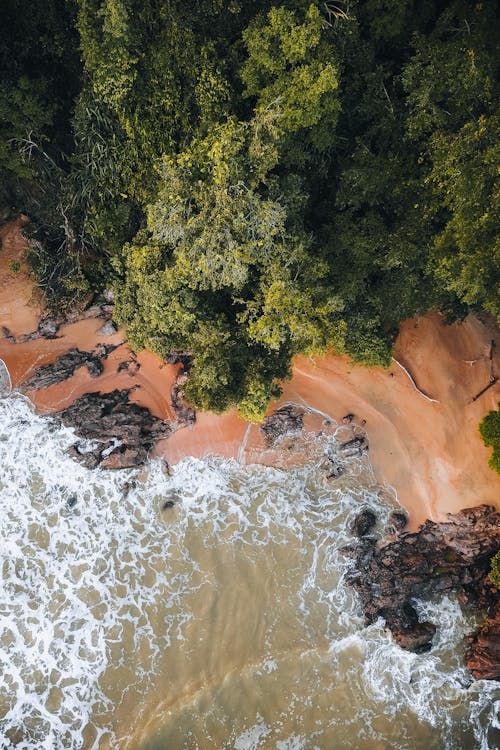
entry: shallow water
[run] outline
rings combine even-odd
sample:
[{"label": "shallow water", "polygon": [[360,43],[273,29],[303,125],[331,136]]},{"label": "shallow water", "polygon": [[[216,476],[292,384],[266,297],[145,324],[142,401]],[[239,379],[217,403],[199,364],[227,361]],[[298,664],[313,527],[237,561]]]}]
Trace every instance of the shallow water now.
[{"label": "shallow water", "polygon": [[[337,551],[351,540],[347,527],[361,505],[376,509],[382,523],[392,508],[375,490],[369,466],[359,460],[333,488],[324,487],[315,463],[286,472],[217,459],[183,461],[169,478],[155,461],[142,472],[87,472],[63,453],[72,440],[72,432],[34,414],[26,400],[16,396],[0,401],[0,532],[2,541],[0,595],[0,747],[30,749],[216,750],[319,750],[369,749],[426,750],[487,749],[499,746],[499,683],[472,682],[462,665],[463,637],[476,623],[452,598],[419,605],[438,626],[434,647],[427,655],[412,655],[395,646],[380,623],[364,630],[355,594],[342,583],[348,562]],[[174,500],[174,507],[162,510],[165,500]],[[124,482],[137,483],[127,494]]]}]

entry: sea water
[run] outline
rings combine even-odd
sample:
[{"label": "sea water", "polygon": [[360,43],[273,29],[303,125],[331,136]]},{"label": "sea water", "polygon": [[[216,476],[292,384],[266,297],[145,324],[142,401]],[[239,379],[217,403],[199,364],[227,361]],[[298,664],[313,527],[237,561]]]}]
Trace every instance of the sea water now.
[{"label": "sea water", "polygon": [[70,430],[35,414],[29,402],[15,394],[0,401],[0,748],[27,750],[91,749],[100,750],[314,750],[406,750],[486,749],[499,747],[499,683],[472,680],[463,666],[463,638],[477,623],[451,596],[417,604],[422,614],[438,626],[433,649],[422,656],[408,653],[395,646],[381,621],[365,629],[356,594],[343,583],[349,563],[338,550],[352,541],[348,526],[361,507],[371,507],[379,517],[379,534],[393,506],[377,490],[365,458],[332,486],[324,486],[317,462],[285,471],[214,458],[183,460],[168,477],[157,460],[140,471],[89,471],[73,462],[64,452],[75,438]]}]

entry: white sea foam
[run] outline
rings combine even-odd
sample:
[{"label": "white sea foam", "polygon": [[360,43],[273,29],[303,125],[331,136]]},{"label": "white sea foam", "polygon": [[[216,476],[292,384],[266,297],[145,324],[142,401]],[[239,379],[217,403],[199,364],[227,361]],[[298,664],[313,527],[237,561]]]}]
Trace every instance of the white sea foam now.
[{"label": "white sea foam", "polygon": [[[332,705],[310,732],[285,730],[286,717],[293,716],[297,727],[321,699],[321,685],[345,681],[354,695],[362,697],[356,716],[359,745],[415,749],[414,736],[404,725],[396,743],[386,738],[375,719],[384,713],[397,723],[403,712],[434,732],[436,748],[453,750],[462,727],[470,733],[465,747],[484,750],[495,747],[500,699],[497,683],[471,682],[461,663],[462,637],[474,624],[452,597],[417,605],[421,614],[438,625],[434,648],[429,654],[413,655],[396,647],[380,622],[364,630],[355,594],[342,581],[348,564],[338,550],[351,541],[349,525],[361,505],[376,510],[382,527],[391,509],[371,487],[349,479],[330,488],[323,486],[313,465],[287,473],[263,467],[243,468],[235,461],[190,459],[181,462],[171,478],[164,475],[159,462],[153,462],[127,494],[122,485],[133,480],[133,472],[86,471],[64,454],[73,437],[71,431],[36,415],[24,399],[13,397],[0,401],[0,534],[2,541],[0,592],[0,747],[24,750],[81,749],[85,733],[88,748],[119,747],[109,719],[114,710],[104,686],[107,669],[124,665],[145,693],[165,650],[180,647],[192,614],[187,602],[196,590],[212,585],[209,574],[202,570],[188,540],[198,533],[198,544],[209,550],[230,542],[240,556],[257,554],[266,547],[294,543],[298,550],[299,586],[288,594],[313,653],[299,656],[309,664],[311,694],[297,698],[296,685],[284,686],[280,712],[272,719],[256,711],[223,747],[292,749],[321,747],[324,730],[347,731],[354,720]],[[270,653],[249,672],[264,691],[276,684],[288,657]],[[177,507],[165,513],[161,510],[166,498],[175,500]],[[155,616],[160,600],[167,613],[159,624]],[[319,639],[330,644],[325,654],[314,650]],[[359,476],[367,479],[366,463],[360,462]]]}]

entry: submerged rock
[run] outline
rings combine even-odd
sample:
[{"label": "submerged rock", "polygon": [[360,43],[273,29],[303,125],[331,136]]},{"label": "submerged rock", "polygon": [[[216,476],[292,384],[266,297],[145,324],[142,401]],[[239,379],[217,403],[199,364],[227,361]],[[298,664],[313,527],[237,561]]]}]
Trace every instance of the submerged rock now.
[{"label": "submerged rock", "polygon": [[351,525],[351,529],[352,533],[359,537],[367,535],[376,524],[377,518],[374,512],[368,509],[364,509],[357,515]]},{"label": "submerged rock", "polygon": [[280,438],[288,434],[299,434],[303,429],[303,412],[295,407],[291,406],[283,406],[264,419],[264,421],[260,428],[265,437],[267,444],[272,445]]},{"label": "submerged rock", "polygon": [[98,465],[110,469],[127,468],[141,465],[146,461],[149,452],[158,439],[167,437],[171,431],[169,425],[156,417],[145,407],[137,405],[129,400],[130,389],[113,391],[109,393],[86,393],[59,414],[62,422],[67,426],[73,427],[78,435],[82,438],[104,444],[89,450],[82,450],[81,444],[77,444],[70,449],[70,455],[90,469]]},{"label": "submerged rock", "polygon": [[[420,623],[412,604],[413,599],[427,597],[439,592],[455,591],[461,602],[487,609],[497,605],[499,593],[487,583],[487,574],[491,558],[500,547],[500,513],[492,506],[482,505],[449,515],[446,522],[438,523],[428,520],[414,533],[401,532],[395,540],[377,542],[368,538],[341,550],[354,560],[354,567],[347,577],[347,581],[359,594],[367,625],[383,617],[399,645],[409,650],[420,651],[430,647],[436,627],[430,623]],[[475,669],[472,674],[494,674],[499,667],[487,666],[487,662],[498,658],[498,648],[491,645],[492,635],[498,634],[498,624],[488,625],[483,636],[476,636],[469,649],[471,655],[468,661]],[[403,518],[396,520],[402,525]]]}]

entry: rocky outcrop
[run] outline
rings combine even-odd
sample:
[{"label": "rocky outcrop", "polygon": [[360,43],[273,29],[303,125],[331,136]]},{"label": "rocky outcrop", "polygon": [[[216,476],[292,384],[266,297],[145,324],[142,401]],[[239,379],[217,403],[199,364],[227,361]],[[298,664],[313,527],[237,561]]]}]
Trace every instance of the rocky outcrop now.
[{"label": "rocky outcrop", "polygon": [[129,396],[132,389],[116,390],[109,393],[88,393],[79,398],[59,414],[61,421],[67,426],[73,427],[78,436],[88,441],[94,441],[98,444],[76,443],[70,450],[70,455],[89,468],[101,467],[111,469],[135,467],[145,463],[150,450],[158,439],[167,437],[171,431],[169,425],[157,418],[146,408],[130,401]]},{"label": "rocky outcrop", "polygon": [[298,434],[303,430],[303,411],[300,410],[293,406],[285,405],[272,413],[272,414],[265,418],[263,423],[260,428],[265,437],[267,444],[271,446],[279,439],[285,435]]},{"label": "rocky outcrop", "polygon": [[64,381],[71,377],[77,369],[85,365],[91,377],[97,378],[104,370],[102,363],[117,346],[115,345],[99,345],[96,349],[91,352],[82,351],[76,348],[72,348],[66,353],[55,360],[55,362],[37,368],[33,375],[22,383],[22,387],[23,391],[29,391],[42,389]]},{"label": "rocky outcrop", "polygon": [[25,333],[20,336],[14,336],[8,327],[2,326],[2,334],[4,338],[12,343],[22,343],[42,338],[49,339],[58,338],[61,326],[92,318],[102,318],[106,321],[100,330],[99,335],[111,335],[118,330],[111,320],[113,309],[111,292],[106,291],[101,295],[91,295],[83,302],[61,315],[44,314],[40,319],[37,329],[33,331]]},{"label": "rocky outcrop", "polygon": [[364,537],[370,532],[375,525],[377,520],[376,514],[369,509],[365,509],[359,513],[351,524],[351,530],[353,534],[359,537]]},{"label": "rocky outcrop", "polygon": [[181,425],[185,426],[194,424],[196,421],[196,411],[184,401],[183,394],[183,390],[184,386],[187,381],[188,375],[186,371],[182,369],[176,378],[171,388],[170,394],[172,407],[176,415],[177,420]]},{"label": "rocky outcrop", "polygon": [[[342,551],[354,560],[354,568],[347,576],[347,581],[359,593],[366,623],[372,623],[382,616],[398,644],[409,650],[420,652],[431,648],[435,626],[431,623],[420,623],[413,604],[415,599],[443,592],[456,592],[461,602],[492,610],[498,599],[498,592],[486,582],[491,558],[500,547],[500,514],[493,506],[481,505],[449,516],[446,523],[427,521],[414,533],[398,532],[398,526],[402,526],[404,518],[391,518],[390,531],[397,534],[395,539],[378,541],[374,538],[363,536],[357,544],[346,547]],[[493,655],[495,650],[490,643],[496,626],[492,625],[481,638],[478,634],[469,651],[475,648],[479,666],[476,673],[488,671],[481,660]],[[363,530],[366,526],[364,516],[359,523]]]},{"label": "rocky outcrop", "polygon": [[466,653],[466,666],[476,679],[489,679],[500,680],[500,598],[496,599],[483,626],[467,638],[469,647]]}]

